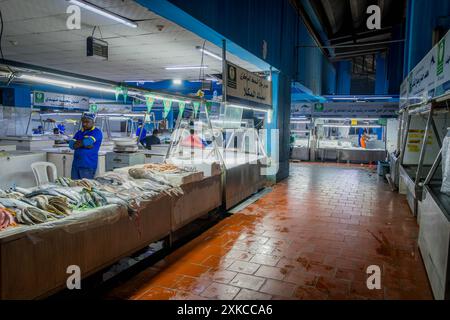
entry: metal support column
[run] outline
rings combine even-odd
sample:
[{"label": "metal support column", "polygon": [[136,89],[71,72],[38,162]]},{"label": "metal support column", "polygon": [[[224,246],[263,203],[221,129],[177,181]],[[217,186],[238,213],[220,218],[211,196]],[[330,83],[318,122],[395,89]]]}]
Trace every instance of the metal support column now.
[{"label": "metal support column", "polygon": [[441,139],[434,120],[432,117],[432,128],[434,133],[436,137],[439,148],[442,148],[442,141]]},{"label": "metal support column", "polygon": [[404,157],[406,150],[407,142],[408,138],[408,134],[410,126],[411,120],[411,115],[408,113],[406,117],[406,124],[405,131],[400,152],[399,164],[402,165],[403,165]]},{"label": "metal support column", "polygon": [[424,185],[426,185],[430,182],[436,171],[439,166],[440,163],[442,158],[442,148],[441,148],[433,164],[431,169],[426,178],[424,182]]},{"label": "metal support column", "polygon": [[420,182],[422,175],[423,164],[425,157],[427,147],[428,137],[433,117],[433,108],[431,105],[427,121],[423,139],[422,144],[417,171],[416,173],[415,186],[417,190],[417,188]]},{"label": "metal support column", "polygon": [[227,101],[227,79],[228,75],[227,68],[226,45],[226,41],[224,38],[222,41],[222,100],[225,105]]}]

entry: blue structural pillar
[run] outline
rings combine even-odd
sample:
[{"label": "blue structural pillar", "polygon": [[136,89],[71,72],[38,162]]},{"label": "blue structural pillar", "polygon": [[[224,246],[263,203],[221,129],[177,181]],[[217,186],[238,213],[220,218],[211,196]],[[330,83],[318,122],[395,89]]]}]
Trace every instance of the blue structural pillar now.
[{"label": "blue structural pillar", "polygon": [[387,72],[386,65],[386,58],[381,54],[377,54],[376,59],[376,73],[375,90],[375,94],[378,95],[382,95],[387,94],[388,86]]},{"label": "blue structural pillar", "polygon": [[[278,154],[277,156],[278,148],[278,143],[277,139],[272,139],[274,133],[278,128],[278,91],[279,73],[272,73],[271,79],[272,83],[272,114],[266,116],[266,123],[265,127],[266,131],[265,142],[266,152],[268,156],[272,159],[272,166],[278,166]],[[272,175],[269,169],[267,172],[268,176],[267,178],[273,182],[276,182],[276,173]]]},{"label": "blue structural pillar", "polygon": [[338,95],[349,95],[351,90],[351,61],[341,61],[337,63],[337,83],[336,90]]},{"label": "blue structural pillar", "polygon": [[273,167],[277,166],[277,170],[271,175],[272,180],[277,181],[283,180],[289,176],[289,154],[290,132],[289,128],[290,120],[290,106],[291,102],[290,89],[290,85],[291,79],[282,73],[273,73],[272,78],[272,105],[273,111],[272,118],[270,123],[266,123],[267,135],[266,139],[267,143],[266,148],[268,154],[274,160]]}]

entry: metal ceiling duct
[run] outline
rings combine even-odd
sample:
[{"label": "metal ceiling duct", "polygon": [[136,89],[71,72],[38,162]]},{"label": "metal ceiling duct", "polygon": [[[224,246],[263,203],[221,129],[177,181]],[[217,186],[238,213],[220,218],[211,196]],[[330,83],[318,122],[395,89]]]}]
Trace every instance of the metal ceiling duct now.
[{"label": "metal ceiling duct", "polygon": [[362,26],[365,21],[366,17],[366,12],[369,2],[368,0],[350,0],[350,6],[353,23],[354,29],[358,29]]},{"label": "metal ceiling duct", "polygon": [[347,7],[346,3],[341,0],[321,0],[321,2],[331,27],[333,34],[337,33],[341,28],[343,24],[345,14]]}]

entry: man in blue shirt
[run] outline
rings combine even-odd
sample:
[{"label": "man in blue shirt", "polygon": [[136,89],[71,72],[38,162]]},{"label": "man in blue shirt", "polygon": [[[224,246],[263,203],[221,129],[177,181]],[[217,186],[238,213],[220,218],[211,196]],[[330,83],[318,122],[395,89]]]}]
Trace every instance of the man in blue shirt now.
[{"label": "man in blue shirt", "polygon": [[72,179],[77,180],[85,178],[88,179],[93,179],[97,170],[99,149],[101,145],[103,136],[101,130],[95,127],[95,114],[84,114],[81,120],[82,122],[82,129],[75,134],[72,140],[69,141],[69,147],[73,150],[75,150],[71,174]]},{"label": "man in blue shirt", "polygon": [[136,136],[139,141],[142,145],[144,145],[147,134],[147,131],[144,126],[142,119],[139,119],[138,122],[138,127],[136,132]]}]

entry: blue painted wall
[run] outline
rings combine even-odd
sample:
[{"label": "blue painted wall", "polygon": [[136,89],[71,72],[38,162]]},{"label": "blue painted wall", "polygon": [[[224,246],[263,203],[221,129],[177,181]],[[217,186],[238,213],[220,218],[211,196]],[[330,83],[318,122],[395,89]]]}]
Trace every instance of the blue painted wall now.
[{"label": "blue painted wall", "polygon": [[[295,31],[297,20],[297,14],[288,0],[225,0],[188,0],[170,0],[171,3],[177,6],[190,15],[199,20],[233,42],[292,78],[295,73],[295,53],[296,35]],[[267,58],[263,58],[263,41],[267,41]]]},{"label": "blue painted wall", "polygon": [[445,29],[450,29],[450,1],[446,0],[407,0],[406,36],[406,42],[404,56],[405,65],[404,66],[403,78],[405,78],[408,74],[425,56],[433,46],[432,40],[433,36],[433,30],[439,26]]}]

